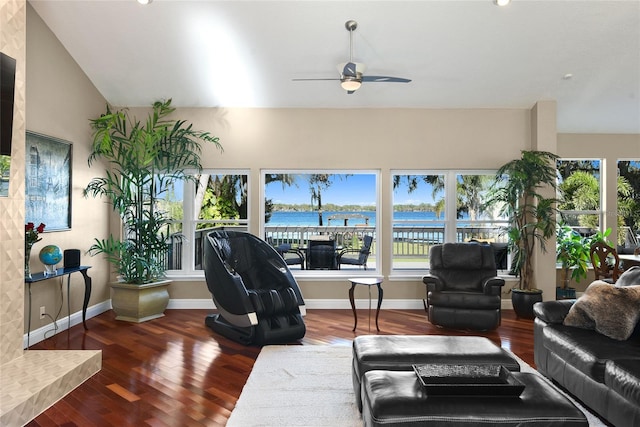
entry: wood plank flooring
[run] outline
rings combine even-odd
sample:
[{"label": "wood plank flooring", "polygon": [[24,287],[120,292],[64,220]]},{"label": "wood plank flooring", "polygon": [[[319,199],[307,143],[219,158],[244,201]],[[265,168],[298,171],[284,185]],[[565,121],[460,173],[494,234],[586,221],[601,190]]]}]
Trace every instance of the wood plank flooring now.
[{"label": "wood plank flooring", "polygon": [[[101,349],[103,360],[102,370],[30,423],[29,427],[136,426],[223,426],[231,413],[261,348],[242,346],[216,334],[203,324],[208,310],[167,310],[165,317],[141,324],[134,324],[116,321],[112,312],[107,312],[88,320],[88,332],[80,324],[31,347],[35,349]],[[438,328],[428,323],[423,310],[382,310],[380,316],[380,334],[431,335],[483,335],[497,344],[512,351],[533,366],[533,321],[516,319],[512,310],[504,310],[502,322],[497,330],[488,332],[460,331]],[[349,344],[355,336],[369,334],[368,310],[358,310],[358,330],[352,333],[353,319],[351,310],[309,310],[306,317],[307,333],[300,345]],[[373,318],[371,333],[376,333]]]}]

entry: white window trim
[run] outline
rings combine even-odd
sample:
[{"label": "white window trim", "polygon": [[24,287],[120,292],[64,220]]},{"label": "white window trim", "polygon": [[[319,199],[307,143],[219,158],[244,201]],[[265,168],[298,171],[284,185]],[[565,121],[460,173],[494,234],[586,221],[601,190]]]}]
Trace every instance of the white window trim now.
[{"label": "white window trim", "polygon": [[[457,225],[459,221],[456,216],[457,212],[457,175],[495,175],[496,169],[481,170],[453,169],[439,170],[435,169],[423,170],[402,170],[390,170],[390,185],[391,191],[390,202],[390,211],[392,215],[395,211],[394,206],[393,183],[394,176],[417,175],[444,175],[444,194],[445,200],[444,219],[441,221],[444,225],[444,242],[455,242],[457,238]],[[401,280],[409,278],[419,278],[428,272],[428,268],[404,269],[393,268],[393,240],[388,245],[389,253],[390,279],[395,280]],[[498,222],[489,220],[478,220],[477,223],[488,222]],[[393,225],[393,219],[391,223]]]},{"label": "white window trim", "polygon": [[[187,220],[187,218],[193,218],[195,210],[195,183],[190,181],[185,181],[183,192],[183,211],[182,232],[186,237],[183,243],[182,254],[182,265],[187,267],[180,270],[167,270],[166,277],[172,280],[179,281],[186,281],[204,278],[204,270],[197,270],[192,267],[195,265],[195,241],[196,223],[203,222],[195,219]],[[213,175],[245,175],[247,178],[247,219],[241,221],[246,223],[249,228],[251,213],[251,169],[229,169],[207,168],[199,172],[191,169],[188,173],[193,174],[199,173]]]},{"label": "white window trim", "polygon": [[[259,236],[265,236],[265,185],[266,181],[265,176],[268,174],[302,174],[325,173],[338,175],[345,174],[365,174],[375,175],[376,215],[375,235],[377,240],[382,236],[381,231],[381,227],[383,218],[381,202],[381,186],[380,181],[381,175],[381,171],[376,169],[329,169],[316,168],[312,169],[260,169],[259,212],[260,212],[259,225]],[[362,277],[383,275],[380,260],[380,251],[378,250],[375,255],[375,269],[368,268],[367,270],[303,270],[291,269],[293,276],[307,281],[342,281],[347,277],[353,277],[355,274]],[[379,245],[379,240],[375,243]]]}]

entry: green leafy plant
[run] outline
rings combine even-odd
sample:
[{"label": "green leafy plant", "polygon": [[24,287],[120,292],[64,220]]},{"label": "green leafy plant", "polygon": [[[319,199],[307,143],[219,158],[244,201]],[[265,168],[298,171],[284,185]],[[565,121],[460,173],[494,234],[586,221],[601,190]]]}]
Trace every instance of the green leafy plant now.
[{"label": "green leafy plant", "polygon": [[173,120],[166,117],[175,111],[170,100],[155,102],[145,122],[141,122],[129,115],[126,109],[113,111],[107,104],[106,113],[90,121],[93,132],[92,151],[88,160],[89,166],[99,159],[107,163],[106,176],[93,178],[84,190],[84,196],[106,197],[120,217],[123,225],[122,238],[111,235],[105,239],[97,239],[88,251],[92,255],[103,254],[114,267],[120,279],[126,283],[141,284],[153,282],[163,277],[167,267],[169,217],[158,205],[163,196],[172,189],[174,184],[179,181],[197,179],[194,174],[201,171],[201,142],[211,143],[222,150],[218,137],[212,136],[209,132],[197,131],[183,120]]},{"label": "green leafy plant", "polygon": [[512,256],[512,270],[519,278],[518,288],[522,290],[532,290],[534,282],[533,255],[538,243],[542,251],[546,252],[546,240],[556,234],[556,197],[546,197],[542,191],[545,187],[555,190],[556,184],[556,173],[555,164],[558,156],[552,153],[541,151],[522,151],[521,158],[510,161],[499,168],[487,197],[486,206],[498,208],[500,216],[508,218],[510,224],[503,229],[508,238],[510,252]]},{"label": "green leafy plant", "polygon": [[587,277],[588,270],[590,263],[590,248],[593,243],[599,242],[603,242],[607,243],[607,238],[611,232],[610,228],[603,232],[599,231],[592,235],[584,237],[566,225],[560,225],[557,229],[556,254],[557,261],[561,263],[562,273],[562,287],[566,288],[571,278],[577,282]]},{"label": "green leafy plant", "polygon": [[561,264],[562,274],[562,287],[566,288],[570,280],[572,279],[578,282],[583,278],[587,277],[588,268],[590,261],[590,256],[589,254],[591,238],[582,236],[570,227],[565,225],[560,225],[557,230],[556,257],[557,261]]}]

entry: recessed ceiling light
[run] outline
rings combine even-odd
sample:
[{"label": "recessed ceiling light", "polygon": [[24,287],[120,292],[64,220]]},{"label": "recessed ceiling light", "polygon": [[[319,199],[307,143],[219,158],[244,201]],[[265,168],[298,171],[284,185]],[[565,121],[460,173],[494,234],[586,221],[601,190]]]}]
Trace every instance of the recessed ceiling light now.
[{"label": "recessed ceiling light", "polygon": [[147,5],[151,3],[154,0],[137,0],[138,3],[143,5]]},{"label": "recessed ceiling light", "polygon": [[498,6],[505,6],[509,4],[510,2],[510,0],[494,0],[494,4],[496,4]]},{"label": "recessed ceiling light", "polygon": [[564,75],[563,75],[562,79],[564,80],[568,80],[572,79],[573,75],[574,74],[568,73]]}]

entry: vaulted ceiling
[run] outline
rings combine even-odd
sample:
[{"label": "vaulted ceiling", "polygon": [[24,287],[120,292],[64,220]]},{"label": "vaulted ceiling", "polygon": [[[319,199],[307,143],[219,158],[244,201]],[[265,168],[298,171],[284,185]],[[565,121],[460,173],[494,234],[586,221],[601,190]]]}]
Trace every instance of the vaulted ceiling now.
[{"label": "vaulted ceiling", "polygon": [[[640,0],[609,1],[513,0],[509,6],[499,8],[491,0],[407,1],[219,1],[155,0],[145,7],[134,0],[28,0],[109,103],[120,106],[145,106],[158,99],[172,97],[176,106],[205,107],[326,108],[531,108],[537,100],[556,100],[558,105],[558,131],[585,133],[640,133]],[[349,61],[349,34],[344,25],[351,18],[359,23],[353,35],[353,60],[367,65],[366,75],[385,75],[409,78],[411,83],[366,82],[354,94],[346,94],[337,80],[292,81],[299,78],[340,78],[336,65]]]}]

